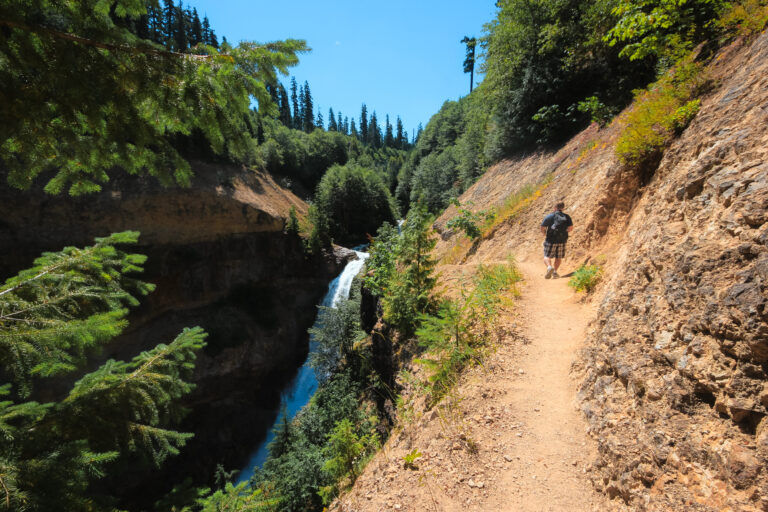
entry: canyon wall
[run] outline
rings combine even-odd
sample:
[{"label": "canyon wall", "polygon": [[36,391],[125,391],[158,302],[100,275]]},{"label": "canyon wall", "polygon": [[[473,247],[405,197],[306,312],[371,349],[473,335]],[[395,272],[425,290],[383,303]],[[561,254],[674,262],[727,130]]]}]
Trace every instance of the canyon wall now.
[{"label": "canyon wall", "polygon": [[[206,348],[199,354],[194,375],[195,389],[184,401],[191,411],[179,428],[196,434],[179,456],[170,459],[162,470],[166,476],[139,472],[118,482],[106,482],[122,495],[133,494],[132,489],[141,485],[141,494],[131,503],[146,505],[149,498],[166,492],[168,484],[190,475],[197,484],[209,484],[217,463],[230,470],[244,467],[250,452],[272,423],[282,387],[291,378],[308,351],[307,329],[314,321],[317,306],[329,284],[353,253],[340,248],[325,254],[307,255],[298,236],[282,233],[291,206],[304,216],[306,204],[265,174],[229,166],[193,163],[195,175],[190,188],[162,188],[154,179],[122,176],[110,182],[101,193],[80,198],[52,197],[38,190],[23,192],[0,186],[0,277],[4,279],[30,264],[43,251],[92,244],[93,238],[122,230],[140,230],[139,246],[127,249],[148,255],[143,279],[158,286],[130,315],[130,327],[91,362],[94,367],[106,358],[127,359],[162,342],[169,342],[186,326],[201,325],[209,334]],[[42,393],[54,393],[55,386]]]}]

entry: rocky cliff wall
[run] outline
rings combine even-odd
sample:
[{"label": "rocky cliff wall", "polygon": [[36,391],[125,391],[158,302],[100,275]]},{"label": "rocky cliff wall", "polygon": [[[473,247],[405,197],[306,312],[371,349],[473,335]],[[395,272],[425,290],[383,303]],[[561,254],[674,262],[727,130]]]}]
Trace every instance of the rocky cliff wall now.
[{"label": "rocky cliff wall", "polygon": [[452,206],[435,224],[442,237],[436,250],[445,261],[468,262],[503,260],[511,255],[524,260],[541,258],[540,221],[556,201],[563,200],[575,223],[564,268],[569,271],[585,260],[601,262],[606,278],[593,299],[601,304],[582,359],[575,365],[582,381],[579,401],[601,452],[590,473],[597,488],[612,496],[617,507],[635,510],[768,510],[768,408],[768,227],[768,33],[750,42],[737,41],[721,51],[708,70],[714,89],[703,99],[700,114],[664,154],[658,167],[642,174],[625,169],[614,157],[614,146],[621,127],[617,122],[604,129],[591,126],[558,151],[503,162],[488,171],[460,200],[478,211],[501,205],[508,196],[528,185],[536,190],[517,212],[487,234],[474,248],[455,249],[462,235],[446,229],[445,222],[457,213]]},{"label": "rocky cliff wall", "polygon": [[[107,483],[124,495],[139,497],[130,503],[144,505],[167,490],[167,485],[191,475],[198,484],[209,484],[217,462],[229,469],[240,469],[273,420],[282,386],[291,378],[308,351],[307,327],[311,326],[329,281],[339,273],[352,253],[341,249],[325,255],[306,256],[299,238],[282,233],[291,205],[302,215],[306,213],[306,204],[276,184],[270,176],[237,168],[194,163],[195,178],[190,188],[161,188],[155,180],[122,177],[110,183],[100,194],[77,199],[52,197],[39,190],[21,192],[0,186],[0,278],[4,279],[30,264],[42,251],[91,244],[94,237],[126,229],[141,231],[140,245],[130,249],[149,256],[142,278],[158,286],[130,315],[130,328],[92,361],[93,367],[106,358],[126,359],[161,342],[171,341],[185,326],[201,325],[209,334],[207,347],[198,357],[194,379],[197,388],[185,399],[191,411],[180,428],[196,435],[179,456],[172,459],[163,467],[164,475],[153,474],[150,482],[143,471],[120,482]],[[131,491],[141,485],[141,493]]]}]

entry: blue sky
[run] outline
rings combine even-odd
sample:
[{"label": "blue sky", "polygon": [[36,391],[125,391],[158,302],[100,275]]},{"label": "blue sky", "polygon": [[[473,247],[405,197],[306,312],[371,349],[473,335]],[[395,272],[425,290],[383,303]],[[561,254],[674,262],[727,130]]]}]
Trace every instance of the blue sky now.
[{"label": "blue sky", "polygon": [[313,52],[302,56],[300,64],[291,71],[300,83],[309,82],[315,105],[321,107],[326,122],[329,107],[351,117],[359,118],[361,104],[365,101],[370,111],[375,110],[382,125],[386,113],[393,119],[399,114],[409,132],[421,122],[425,125],[446,99],[455,100],[469,92],[469,76],[461,70],[466,48],[459,42],[465,35],[480,37],[484,23],[491,21],[495,12],[495,0],[393,0],[386,2],[363,0],[314,1],[308,0],[190,0],[183,5],[196,7],[201,17],[207,15],[217,36],[226,36],[231,44],[245,39],[263,42],[289,38],[306,39]]}]

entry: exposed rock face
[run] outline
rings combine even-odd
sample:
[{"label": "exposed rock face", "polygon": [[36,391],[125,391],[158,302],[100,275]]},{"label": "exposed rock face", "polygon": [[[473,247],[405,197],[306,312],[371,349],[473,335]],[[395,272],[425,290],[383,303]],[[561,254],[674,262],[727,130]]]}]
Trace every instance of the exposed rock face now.
[{"label": "exposed rock face", "polygon": [[208,344],[197,360],[194,380],[198,386],[186,401],[192,410],[180,429],[197,434],[178,457],[171,459],[163,469],[174,477],[136,475],[136,480],[114,484],[124,492],[140,482],[144,499],[167,491],[167,484],[192,475],[198,483],[208,483],[218,462],[228,469],[239,469],[272,422],[282,386],[291,378],[308,351],[306,331],[315,318],[317,306],[332,278],[340,272],[352,251],[313,257],[305,256],[300,239],[281,232],[291,205],[304,214],[307,206],[292,194],[276,185],[268,175],[219,166],[196,164],[194,184],[188,189],[162,188],[152,179],[121,178],[110,184],[110,188],[97,195],[79,199],[53,198],[38,191],[24,193],[0,187],[0,246],[13,249],[0,253],[0,279],[28,266],[40,252],[70,245],[88,245],[97,236],[128,229],[141,231],[140,246],[131,249],[149,256],[143,278],[158,286],[131,315],[130,329],[110,344],[101,358],[128,358],[161,342],[171,341],[185,326],[201,325],[209,333]]},{"label": "exposed rock face", "polygon": [[582,388],[584,410],[599,441],[601,454],[596,484],[637,509],[668,510],[768,510],[768,447],[766,441],[768,334],[768,136],[768,34],[763,34],[752,46],[724,53],[717,75],[725,78],[717,92],[704,101],[700,115],[667,152],[631,218],[612,280],[608,283],[587,357],[587,376]]}]

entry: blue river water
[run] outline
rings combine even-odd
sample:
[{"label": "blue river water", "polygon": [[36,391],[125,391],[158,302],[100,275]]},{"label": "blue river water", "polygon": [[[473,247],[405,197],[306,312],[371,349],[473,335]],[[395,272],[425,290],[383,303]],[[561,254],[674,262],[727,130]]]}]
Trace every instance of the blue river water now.
[{"label": "blue river water", "polygon": [[[291,420],[309,401],[317,389],[318,383],[314,370],[309,366],[309,356],[293,380],[287,385],[281,396],[280,410],[285,411]],[[322,306],[336,308],[341,301],[349,297],[353,279],[359,273],[369,254],[355,250],[358,259],[350,261],[345,267],[341,274],[334,279],[329,285],[328,290],[321,304]],[[282,412],[270,428],[265,439],[250,458],[248,464],[238,475],[238,483],[249,480],[255,468],[262,466],[268,457],[268,446],[274,438],[274,428],[282,419]],[[316,349],[316,343],[310,337],[309,348],[310,353]]]}]

